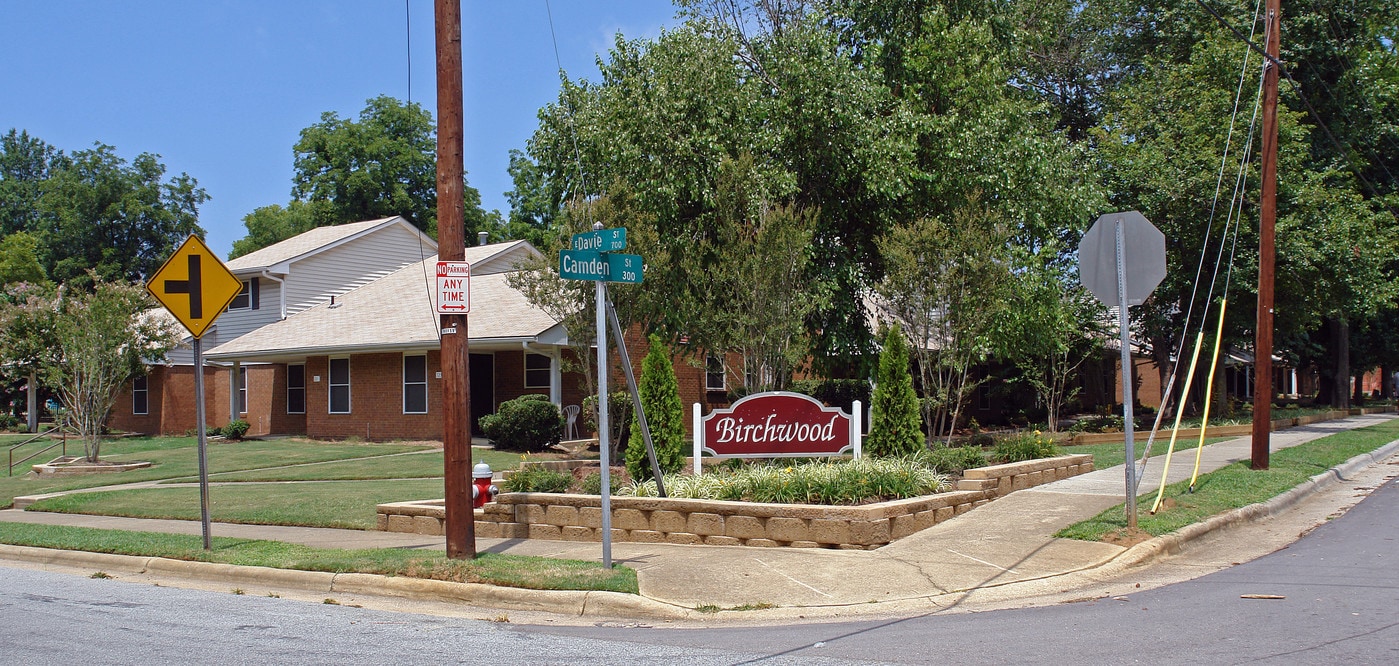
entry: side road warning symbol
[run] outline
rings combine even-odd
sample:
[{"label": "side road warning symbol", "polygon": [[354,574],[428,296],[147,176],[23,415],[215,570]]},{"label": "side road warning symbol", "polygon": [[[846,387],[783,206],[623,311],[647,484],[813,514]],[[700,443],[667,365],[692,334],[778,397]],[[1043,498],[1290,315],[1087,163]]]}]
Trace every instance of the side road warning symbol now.
[{"label": "side road warning symbol", "polygon": [[200,338],[224,309],[241,292],[242,284],[197,236],[191,234],[146,284],[147,291],[184,325],[195,338]]}]

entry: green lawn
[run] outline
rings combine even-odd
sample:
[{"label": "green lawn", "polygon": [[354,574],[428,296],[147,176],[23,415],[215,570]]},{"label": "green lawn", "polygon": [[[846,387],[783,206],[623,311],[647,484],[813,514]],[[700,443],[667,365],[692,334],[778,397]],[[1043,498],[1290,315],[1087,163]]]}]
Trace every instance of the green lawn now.
[{"label": "green lawn", "polygon": [[638,594],[635,571],[621,566],[608,570],[593,562],[492,554],[484,554],[473,560],[448,560],[442,551],[391,549],[323,549],[280,542],[213,537],[211,551],[204,551],[200,535],[181,535],[0,522],[0,543],[47,548],[144,556],[312,571],[368,573],[547,590],[600,590]]},{"label": "green lawn", "polygon": [[[211,481],[265,481],[379,479],[441,478],[443,474],[443,455],[439,449],[427,452],[366,459],[346,460],[275,469],[250,470],[211,476]],[[519,454],[478,448],[472,450],[473,464],[485,462],[495,471],[516,468],[521,460],[538,458],[540,456],[523,456]],[[182,478],[177,481],[187,481],[192,479]]]},{"label": "green lawn", "polygon": [[[1125,459],[1124,443],[1104,443],[1087,445],[1073,445],[1059,444],[1060,448],[1064,454],[1093,454],[1095,469],[1104,469],[1123,464]],[[1152,457],[1164,456],[1169,446],[1170,431],[1158,432],[1152,447]],[[1177,437],[1175,449],[1177,456],[1183,451],[1189,451],[1193,461],[1194,450],[1199,442],[1198,437]],[[1205,442],[1206,446],[1235,438],[1232,437],[1221,437],[1213,438],[1207,437]],[[1139,459],[1145,442],[1136,442],[1134,453]]]},{"label": "green lawn", "polygon": [[[1193,493],[1188,493],[1188,481],[1169,485],[1165,491],[1166,504],[1156,515],[1147,512],[1155,499],[1155,492],[1139,497],[1138,528],[1157,537],[1220,513],[1270,499],[1304,482],[1310,477],[1358,455],[1372,451],[1399,438],[1399,420],[1392,420],[1375,426],[1343,432],[1271,453],[1269,470],[1251,471],[1248,461],[1242,461],[1201,476]],[[1061,530],[1056,536],[1086,540],[1100,540],[1109,533],[1125,529],[1126,523],[1123,505],[1118,505],[1090,519]]]},{"label": "green lawn", "polygon": [[[439,479],[381,481],[326,481],[322,482],[213,484],[209,488],[211,521],[220,522],[277,525],[291,525],[359,529],[373,529],[376,525],[376,504],[391,502],[443,497],[443,481]],[[173,488],[147,488],[71,494],[35,503],[30,510],[145,518],[200,520],[200,500],[198,487]]]},{"label": "green lawn", "polygon": [[[149,461],[153,467],[112,475],[89,475],[76,477],[26,478],[17,468],[15,477],[0,477],[0,509],[10,506],[15,496],[37,494],[82,488],[185,477],[196,477],[198,473],[197,439],[190,437],[122,438],[104,442],[101,451],[101,459],[113,461]],[[304,463],[376,456],[432,448],[421,445],[352,443],[338,442],[331,443],[302,440],[267,440],[269,441],[211,442],[208,446],[208,466],[211,473],[238,471]],[[69,455],[81,454],[81,444],[69,441]]]}]

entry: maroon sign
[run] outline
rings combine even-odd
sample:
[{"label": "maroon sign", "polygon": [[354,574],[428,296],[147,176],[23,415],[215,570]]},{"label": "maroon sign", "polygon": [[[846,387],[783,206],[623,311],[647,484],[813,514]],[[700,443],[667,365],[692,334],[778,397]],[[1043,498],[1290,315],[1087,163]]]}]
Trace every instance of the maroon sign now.
[{"label": "maroon sign", "polygon": [[851,417],[841,409],[828,407],[807,395],[785,392],[767,392],[744,397],[727,409],[718,409],[703,417],[703,433],[702,448],[717,457],[833,456],[853,447],[851,439]]}]

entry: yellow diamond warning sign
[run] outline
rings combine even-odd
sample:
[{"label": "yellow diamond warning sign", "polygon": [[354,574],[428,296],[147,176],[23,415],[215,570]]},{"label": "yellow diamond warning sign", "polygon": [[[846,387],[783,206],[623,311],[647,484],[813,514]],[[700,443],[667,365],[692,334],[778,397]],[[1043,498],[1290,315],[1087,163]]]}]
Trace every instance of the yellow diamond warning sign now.
[{"label": "yellow diamond warning sign", "polygon": [[197,338],[201,337],[224,309],[241,291],[242,284],[197,236],[191,235],[152,277],[146,285],[147,290]]}]

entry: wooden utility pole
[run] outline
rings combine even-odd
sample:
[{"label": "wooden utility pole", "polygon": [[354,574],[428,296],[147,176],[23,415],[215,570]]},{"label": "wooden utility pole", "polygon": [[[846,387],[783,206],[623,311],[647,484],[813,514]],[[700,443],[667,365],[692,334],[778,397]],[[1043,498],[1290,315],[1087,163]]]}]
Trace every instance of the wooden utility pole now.
[{"label": "wooden utility pole", "polygon": [[1277,123],[1277,110],[1279,75],[1278,57],[1280,53],[1280,0],[1266,0],[1265,50],[1269,57],[1264,62],[1261,174],[1261,202],[1260,211],[1258,301],[1255,352],[1254,406],[1252,428],[1251,467],[1256,470],[1268,469],[1271,425],[1271,401],[1274,397],[1271,359],[1273,348],[1274,314],[1274,269],[1275,265],[1274,240],[1276,209],[1278,128]]},{"label": "wooden utility pole", "polygon": [[[439,240],[439,261],[464,261],[465,243],[463,198],[464,160],[463,86],[460,0],[435,0],[438,123],[437,132],[437,213]],[[442,370],[445,515],[446,551],[450,559],[471,559],[476,556],[471,478],[472,468],[469,391],[469,359],[467,314],[440,315],[441,337],[440,365]]]}]

